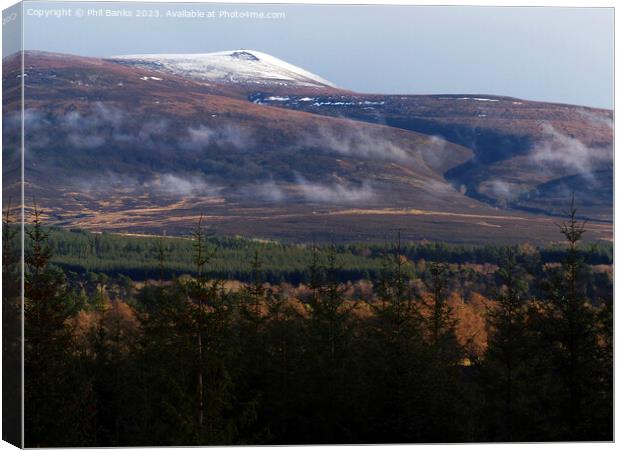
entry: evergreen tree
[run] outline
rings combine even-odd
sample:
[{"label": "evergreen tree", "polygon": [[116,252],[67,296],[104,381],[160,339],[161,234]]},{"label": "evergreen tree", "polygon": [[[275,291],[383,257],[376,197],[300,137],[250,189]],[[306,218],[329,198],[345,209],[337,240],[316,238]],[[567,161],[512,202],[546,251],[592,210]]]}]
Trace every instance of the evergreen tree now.
[{"label": "evergreen tree", "polygon": [[424,406],[425,414],[421,414],[423,427],[420,438],[432,442],[456,442],[468,439],[471,416],[465,413],[469,408],[471,392],[463,382],[464,372],[468,369],[464,368],[464,352],[456,338],[456,320],[447,300],[448,288],[449,266],[445,263],[432,261],[427,264],[427,270],[422,280],[425,290],[420,296],[423,335],[426,343],[421,358],[423,370],[420,377],[420,383],[425,387],[420,402]]},{"label": "evergreen tree", "polygon": [[170,287],[152,286],[145,286],[138,295],[138,301],[142,308],[139,318],[141,325],[141,336],[139,343],[136,362],[138,403],[137,431],[132,437],[131,445],[151,445],[155,443],[162,445],[196,445],[200,440],[196,416],[197,407],[196,390],[197,357],[196,344],[196,324],[194,320],[195,307],[188,298],[188,287],[183,280],[178,280]]},{"label": "evergreen tree", "polygon": [[17,446],[22,446],[21,438],[22,380],[22,320],[21,277],[22,279],[19,225],[13,221],[13,212],[9,198],[3,218],[2,229],[2,331],[3,397],[3,428],[3,439]]},{"label": "evergreen tree", "polygon": [[588,419],[594,415],[593,408],[601,403],[596,388],[601,378],[601,366],[596,357],[600,348],[598,344],[599,335],[595,310],[591,302],[587,297],[584,280],[588,270],[583,253],[579,251],[578,245],[586,231],[585,222],[579,222],[573,200],[567,213],[568,220],[560,226],[560,230],[565,239],[566,245],[565,257],[558,268],[551,267],[547,269],[548,278],[546,282],[546,300],[536,318],[535,328],[538,338],[537,344],[541,352],[546,352],[547,358],[539,358],[547,364],[545,391],[547,395],[545,401],[549,405],[546,426],[549,439],[592,440],[593,427]]},{"label": "evergreen tree", "polygon": [[454,324],[451,313],[451,309],[447,303],[447,288],[446,290],[448,266],[444,263],[430,262],[428,265],[428,271],[427,275],[423,280],[429,295],[420,299],[426,310],[424,320],[431,346],[438,352],[442,352],[446,344],[450,344],[447,340],[453,338]]},{"label": "evergreen tree", "polygon": [[196,324],[197,352],[196,358],[197,380],[196,390],[198,415],[197,420],[197,444],[224,444],[233,442],[238,433],[238,427],[246,422],[251,415],[244,406],[237,403],[234,393],[234,383],[233,362],[237,357],[239,350],[232,328],[233,309],[231,305],[231,297],[224,289],[221,281],[207,279],[207,266],[215,254],[216,248],[208,247],[202,216],[193,232],[194,246],[194,261],[198,277],[190,284],[189,295],[193,305],[192,321]]},{"label": "evergreen tree", "polygon": [[313,426],[308,432],[308,438],[317,443],[342,442],[350,408],[351,386],[354,382],[355,369],[351,367],[354,351],[352,334],[354,325],[351,310],[352,306],[346,304],[342,285],[339,281],[339,274],[342,269],[337,259],[335,246],[330,245],[322,262],[321,256],[315,249],[311,269],[311,284],[312,294],[309,300],[309,316],[304,330],[309,348],[305,355],[306,362],[303,387],[308,408],[316,414]]},{"label": "evergreen tree", "polygon": [[419,442],[426,426],[424,416],[423,392],[426,387],[423,381],[425,358],[422,335],[421,318],[415,293],[412,288],[412,266],[403,253],[399,234],[395,247],[385,254],[380,280],[376,287],[377,303],[372,305],[375,316],[365,324],[363,360],[367,401],[365,411],[369,418],[364,435],[365,441],[376,442],[389,442],[393,440],[404,442]]},{"label": "evergreen tree", "polygon": [[263,370],[264,389],[261,395],[258,416],[258,432],[253,438],[266,442],[275,444],[302,443],[304,439],[310,438],[307,432],[309,418],[304,401],[305,381],[304,376],[307,372],[305,356],[306,338],[304,331],[304,313],[297,308],[281,293],[267,292],[266,299],[268,321],[264,325],[264,354]]},{"label": "evergreen tree", "polygon": [[49,265],[52,252],[47,243],[47,234],[43,228],[39,212],[35,203],[32,227],[26,231],[32,245],[26,259],[24,312],[25,324],[25,373],[25,445],[30,447],[64,445],[76,445],[87,442],[92,432],[90,425],[92,393],[80,367],[71,330],[68,325],[69,319],[76,313],[70,300],[71,295],[66,286],[64,274]]},{"label": "evergreen tree", "polygon": [[496,273],[499,287],[495,296],[495,305],[489,308],[487,315],[489,331],[488,347],[483,364],[483,388],[487,394],[491,408],[484,410],[485,419],[491,423],[489,431],[491,440],[508,441],[528,439],[530,435],[525,431],[535,426],[528,421],[528,412],[531,417],[533,404],[526,408],[528,397],[526,386],[531,383],[529,370],[532,363],[530,357],[532,350],[527,330],[527,294],[528,288],[525,271],[517,263],[514,249],[509,247],[505,251],[504,261]]}]

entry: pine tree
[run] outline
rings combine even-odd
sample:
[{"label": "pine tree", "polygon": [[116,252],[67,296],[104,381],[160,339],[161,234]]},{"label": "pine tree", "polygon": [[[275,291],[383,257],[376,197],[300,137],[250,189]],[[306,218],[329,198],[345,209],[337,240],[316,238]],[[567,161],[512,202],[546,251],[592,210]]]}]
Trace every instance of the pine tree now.
[{"label": "pine tree", "polygon": [[138,402],[137,432],[132,436],[131,445],[197,445],[199,441],[199,432],[197,424],[197,413],[196,382],[197,366],[195,306],[188,298],[190,289],[183,280],[178,280],[170,286],[146,286],[139,292],[137,300],[142,309],[139,316],[141,332],[136,362]]},{"label": "pine tree", "polygon": [[244,422],[247,412],[242,406],[236,403],[233,394],[234,378],[232,361],[236,358],[238,347],[232,331],[233,310],[230,304],[231,297],[224,290],[221,280],[208,280],[207,275],[207,266],[214,256],[217,250],[208,246],[206,233],[203,227],[202,216],[193,232],[194,246],[194,253],[193,257],[197,275],[195,280],[190,286],[189,297],[194,304],[193,313],[193,320],[196,325],[197,349],[197,386],[196,390],[198,414],[197,419],[197,444],[220,444],[231,443],[237,434],[239,425]]},{"label": "pine tree", "polygon": [[[266,328],[268,324],[270,295],[264,284],[264,275],[262,271],[262,263],[258,250],[255,250],[251,263],[252,271],[252,278],[250,283],[242,287],[236,299],[234,309],[237,313],[232,319],[238,341],[238,351],[235,360],[234,372],[235,376],[234,383],[238,400],[253,410],[253,419],[257,419],[260,399],[264,396],[267,383],[268,357],[266,338]],[[265,432],[264,425],[253,420],[245,423],[251,431],[242,430],[246,433],[264,437]],[[252,440],[248,443],[260,442]]]},{"label": "pine tree", "polygon": [[265,289],[263,285],[263,278],[261,260],[260,261],[258,250],[255,250],[252,262],[252,283],[248,292],[253,303],[254,313],[257,318],[260,314],[260,304],[264,301],[265,293]]},{"label": "pine tree", "polygon": [[365,326],[363,352],[366,403],[364,409],[369,418],[363,431],[364,441],[377,442],[415,442],[419,440],[425,427],[424,416],[423,391],[426,387],[422,381],[426,356],[422,344],[422,323],[415,292],[412,287],[412,265],[404,255],[399,234],[395,245],[385,253],[380,279],[376,287],[377,304],[371,304],[374,315]]},{"label": "pine tree", "polygon": [[164,280],[165,276],[165,265],[168,249],[165,247],[163,238],[159,237],[157,241],[157,255],[159,274],[159,279],[160,285],[163,285]]},{"label": "pine tree", "polygon": [[598,353],[596,312],[586,294],[586,287],[584,282],[588,268],[583,254],[579,249],[579,244],[586,230],[586,222],[578,220],[573,198],[567,212],[568,220],[560,225],[560,232],[564,236],[566,244],[565,255],[559,268],[547,268],[548,277],[545,288],[547,297],[537,318],[536,328],[539,336],[539,349],[547,351],[548,378],[546,392],[553,397],[548,400],[554,407],[551,412],[557,409],[562,420],[556,424],[552,422],[548,424],[548,431],[551,439],[589,439],[593,428],[587,423],[591,406],[598,403],[595,391],[600,368],[596,357]]},{"label": "pine tree", "polygon": [[312,442],[339,442],[346,418],[347,404],[351,397],[347,394],[352,378],[347,381],[346,376],[352,377],[353,373],[348,371],[347,364],[352,356],[352,332],[353,328],[352,317],[350,313],[352,306],[345,303],[344,293],[339,278],[341,267],[337,259],[335,246],[331,245],[323,257],[314,249],[311,270],[311,284],[312,294],[309,300],[309,315],[305,329],[306,340],[311,350],[306,355],[306,363],[303,388],[308,390],[305,397],[317,412],[312,433],[315,437]]},{"label": "pine tree", "polygon": [[[255,251],[251,263],[252,277],[251,282],[247,285],[243,287],[240,293],[240,301],[239,310],[241,314],[240,319],[245,322],[246,328],[244,331],[254,335],[249,339],[255,344],[259,344],[255,341],[258,338],[260,326],[264,323],[266,318],[262,313],[262,309],[265,305],[267,291],[264,285],[264,275],[262,271],[262,263],[257,249]],[[256,351],[259,349],[254,346]]]},{"label": "pine tree", "polygon": [[35,203],[32,226],[26,232],[32,245],[26,259],[24,313],[25,321],[25,414],[26,446],[76,445],[83,442],[83,434],[89,431],[89,414],[86,409],[91,402],[90,389],[76,365],[74,343],[68,322],[75,312],[67,300],[70,296],[62,273],[49,265],[52,251],[47,242],[48,235],[43,227],[38,209]]},{"label": "pine tree", "polygon": [[268,290],[266,294],[267,317],[264,326],[264,346],[262,354],[265,358],[262,363],[264,388],[260,394],[256,438],[262,443],[284,444],[303,441],[300,437],[307,428],[307,418],[301,414],[305,388],[303,375],[307,368],[305,364],[305,345],[307,345],[302,313],[280,292]]},{"label": "pine tree", "polygon": [[376,291],[379,301],[379,305],[372,305],[381,325],[389,333],[394,335],[394,339],[398,339],[402,334],[405,340],[411,339],[419,332],[420,320],[420,313],[415,300],[415,295],[410,286],[412,275],[411,267],[402,251],[401,239],[399,232],[396,244],[392,252],[388,252],[384,256],[380,279]]},{"label": "pine tree", "polygon": [[531,351],[527,329],[527,284],[525,271],[517,263],[514,248],[509,247],[504,250],[504,260],[497,273],[499,287],[495,297],[495,305],[488,310],[487,319],[490,330],[487,351],[483,361],[484,387],[491,399],[489,403],[497,405],[497,410],[484,411],[489,421],[499,421],[495,427],[499,429],[493,432],[493,440],[508,441],[527,439],[527,435],[520,434],[520,429],[527,428],[525,415],[521,414],[516,405],[525,403],[526,391],[522,386],[528,382],[528,367],[531,363],[529,357]]},{"label": "pine tree", "polygon": [[427,297],[422,297],[421,302],[424,305],[426,312],[424,316],[424,320],[431,346],[440,354],[445,350],[445,346],[453,343],[445,341],[453,339],[455,322],[451,317],[451,310],[447,302],[447,291],[446,287],[447,281],[448,266],[444,263],[430,262],[428,265],[428,272],[423,282],[428,292]]},{"label": "pine tree", "polygon": [[11,207],[11,200],[9,199],[3,216],[2,231],[2,330],[3,397],[3,428],[3,439],[17,446],[21,446],[21,414],[22,400],[21,396],[22,364],[22,343],[21,312],[22,308],[21,293],[21,260],[19,236],[19,225],[13,222],[13,211]]},{"label": "pine tree", "polygon": [[194,244],[194,259],[197,275],[194,292],[193,292],[198,301],[197,326],[198,364],[198,381],[197,386],[198,408],[198,422],[199,428],[202,428],[204,421],[204,384],[203,361],[203,336],[205,296],[206,289],[205,282],[205,265],[209,262],[210,256],[206,250],[205,245],[205,233],[202,225],[203,217],[201,216],[196,228],[193,232]]},{"label": "pine tree", "polygon": [[314,267],[311,269],[314,273],[312,285],[313,294],[309,303],[311,309],[310,326],[316,328],[310,332],[320,338],[330,359],[335,362],[339,352],[337,348],[345,343],[347,331],[347,320],[350,308],[345,306],[343,289],[337,276],[342,267],[337,263],[335,247],[331,245],[327,252],[325,264],[317,267],[318,255],[313,263]]},{"label": "pine tree", "polygon": [[449,267],[446,263],[434,261],[427,263],[427,270],[422,280],[425,292],[420,293],[419,299],[422,319],[422,327],[425,343],[420,359],[422,369],[419,382],[423,387],[421,402],[424,412],[419,414],[425,427],[419,431],[419,440],[454,442],[464,440],[471,418],[466,412],[469,407],[469,393],[462,381],[462,374],[466,369],[462,367],[464,353],[456,338],[456,321],[447,300],[448,288]]}]

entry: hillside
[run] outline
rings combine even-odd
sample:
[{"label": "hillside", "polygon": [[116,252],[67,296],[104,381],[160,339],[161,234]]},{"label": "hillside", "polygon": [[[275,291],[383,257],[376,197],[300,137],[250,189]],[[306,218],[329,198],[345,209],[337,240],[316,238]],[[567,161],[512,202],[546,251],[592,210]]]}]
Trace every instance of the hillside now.
[{"label": "hillside", "polygon": [[555,214],[562,212],[557,200],[559,189],[564,199],[574,191],[587,209],[588,216],[611,221],[611,185],[609,181],[613,167],[613,115],[611,111],[570,105],[537,102],[505,97],[478,95],[392,96],[355,94],[348,95],[302,96],[275,99],[270,93],[258,93],[250,98],[257,103],[382,124],[443,138],[473,150],[474,157],[466,162],[446,170],[445,176],[448,181],[464,190],[466,195],[494,205],[522,209],[535,209],[539,212]]},{"label": "hillside", "polygon": [[[49,224],[99,230],[185,234],[203,213],[217,233],[289,240],[385,240],[400,230],[407,239],[468,243],[537,241],[546,243],[557,239],[554,215],[567,205],[571,190],[577,190],[580,213],[593,219],[589,240],[611,239],[610,149],[611,137],[611,112],[489,96],[386,96],[357,94],[335,88],[317,76],[279,61],[279,73],[269,73],[261,60],[232,57],[230,53],[203,56],[185,72],[178,68],[191,57],[148,56],[102,59],[29,51],[25,56],[26,198],[36,197]],[[249,66],[241,78],[231,79],[219,68],[203,79],[195,75],[219,57]],[[16,87],[21,80],[17,60],[5,60],[3,78],[7,91],[5,110],[18,102]],[[10,116],[3,131],[7,147],[4,173],[8,181],[15,170],[16,132],[10,125],[19,122]],[[254,75],[260,80],[272,74],[270,83],[250,83],[243,80]],[[15,187],[4,195],[19,197]]]}]

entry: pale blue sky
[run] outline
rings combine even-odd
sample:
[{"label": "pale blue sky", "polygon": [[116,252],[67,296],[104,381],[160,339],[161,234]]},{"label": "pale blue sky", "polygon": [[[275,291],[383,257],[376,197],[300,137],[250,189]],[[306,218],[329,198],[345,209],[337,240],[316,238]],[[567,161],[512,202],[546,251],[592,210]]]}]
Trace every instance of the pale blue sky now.
[{"label": "pale blue sky", "polygon": [[[40,18],[27,14],[28,8],[121,8],[121,3],[96,3],[26,2],[25,7],[25,48],[97,56],[137,53],[179,53],[208,52],[243,48],[260,50],[312,71],[342,87],[364,92],[415,94],[453,93],[458,94],[494,94],[609,108],[613,107],[613,10],[609,8],[559,8],[376,6],[185,4],[151,4],[163,13],[167,10],[193,9],[197,10],[282,11],[287,14],[284,20],[162,18],[158,19],[77,17],[65,18]],[[124,9],[146,9],[148,4],[124,3]]]}]

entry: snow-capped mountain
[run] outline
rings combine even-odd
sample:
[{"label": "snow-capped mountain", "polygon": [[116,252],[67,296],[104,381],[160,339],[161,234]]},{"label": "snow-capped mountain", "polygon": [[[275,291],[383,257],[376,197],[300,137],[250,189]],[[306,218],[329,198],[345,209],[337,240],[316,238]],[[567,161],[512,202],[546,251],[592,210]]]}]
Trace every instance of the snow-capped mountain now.
[{"label": "snow-capped mountain", "polygon": [[262,85],[273,86],[289,86],[312,87],[316,88],[335,87],[332,83],[312,73],[267,54],[252,50],[234,50],[213,53],[199,54],[152,54],[116,56],[110,59],[120,62],[124,62],[133,66],[171,73],[202,81],[222,83]]},{"label": "snow-capped mountain", "polygon": [[[203,211],[212,219],[214,229],[225,233],[284,239],[332,239],[337,229],[342,231],[341,239],[385,239],[386,228],[406,230],[406,239],[434,239],[463,243],[518,242],[534,234],[542,243],[558,239],[553,215],[560,214],[574,192],[580,215],[591,219],[591,239],[613,238],[613,111],[479,94],[405,95],[365,94],[332,87],[304,71],[252,51],[225,52],[213,55],[150,55],[108,59],[29,51],[2,61],[7,110],[21,112],[21,85],[27,90],[26,109],[37,112],[25,116],[29,152],[26,159],[28,188],[53,219],[52,225],[156,233],[165,228],[185,234]],[[4,166],[14,176],[9,197],[20,198],[20,127],[3,131],[5,146],[13,151]],[[52,168],[56,177],[45,176]]]}]

